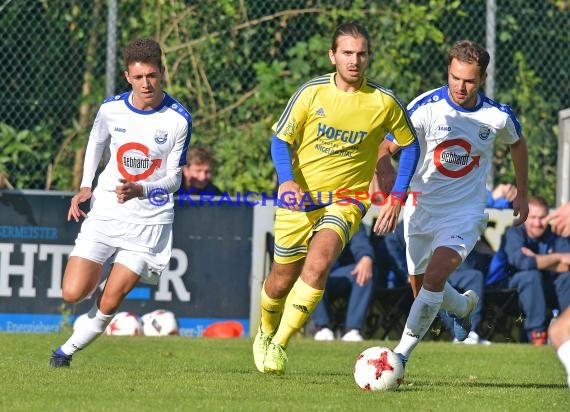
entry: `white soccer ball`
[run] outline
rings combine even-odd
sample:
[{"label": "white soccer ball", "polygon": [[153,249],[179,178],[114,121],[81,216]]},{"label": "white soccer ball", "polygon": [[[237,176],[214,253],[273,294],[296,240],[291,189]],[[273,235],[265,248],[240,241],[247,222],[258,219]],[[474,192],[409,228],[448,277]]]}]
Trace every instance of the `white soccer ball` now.
[{"label": "white soccer ball", "polygon": [[159,336],[178,335],[179,331],[177,321],[174,314],[171,311],[160,309],[146,314],[142,316],[143,334],[146,336]]},{"label": "white soccer ball", "polygon": [[104,332],[105,335],[122,336],[135,336],[141,334],[141,323],[139,319],[136,314],[129,312],[118,312],[115,316],[111,321],[106,328]]},{"label": "white soccer ball", "polygon": [[384,347],[372,347],[363,351],[357,358],[354,366],[353,375],[358,386],[364,390],[370,391],[387,390],[394,390],[398,388],[403,381],[404,371],[404,366],[399,358],[391,349]]}]

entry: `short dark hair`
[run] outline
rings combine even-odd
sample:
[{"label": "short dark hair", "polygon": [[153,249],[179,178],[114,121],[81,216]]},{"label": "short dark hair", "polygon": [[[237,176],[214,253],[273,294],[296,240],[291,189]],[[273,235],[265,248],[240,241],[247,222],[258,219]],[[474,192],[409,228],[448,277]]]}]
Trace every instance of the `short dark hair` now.
[{"label": "short dark hair", "polygon": [[548,212],[549,207],[548,203],[545,198],[544,198],[540,196],[532,196],[528,198],[528,202],[529,206],[531,204],[545,208]]},{"label": "short dark hair", "polygon": [[370,37],[368,31],[361,25],[355,21],[351,21],[340,25],[336,28],[333,35],[332,42],[331,50],[335,53],[338,45],[338,37],[345,35],[347,35],[357,38],[355,37],[361,36],[365,38],[367,42],[368,53],[371,53]]},{"label": "short dark hair", "polygon": [[215,160],[213,155],[211,151],[203,147],[193,147],[188,151],[187,158],[187,163],[189,167],[192,164],[196,164],[200,165],[207,164],[215,167]]},{"label": "short dark hair", "polygon": [[484,48],[474,41],[468,40],[460,40],[455,43],[449,51],[448,64],[451,64],[452,60],[456,59],[461,62],[472,63],[477,63],[480,68],[480,73],[481,75],[485,73],[490,60],[490,55]]},{"label": "short dark hair", "polygon": [[156,65],[160,69],[162,69],[162,51],[159,44],[154,39],[142,38],[133,41],[126,46],[123,52],[124,61],[126,69],[132,63],[138,62]]}]

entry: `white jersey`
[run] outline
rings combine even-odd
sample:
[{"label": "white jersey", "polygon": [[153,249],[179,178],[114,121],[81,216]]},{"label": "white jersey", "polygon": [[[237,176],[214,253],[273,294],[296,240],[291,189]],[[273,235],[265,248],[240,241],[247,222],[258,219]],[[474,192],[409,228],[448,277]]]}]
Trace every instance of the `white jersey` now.
[{"label": "white jersey", "polygon": [[486,178],[492,163],[494,143],[496,139],[511,145],[520,139],[521,127],[516,117],[508,106],[500,104],[480,93],[476,106],[472,109],[466,109],[455,104],[448,95],[448,85],[420,95],[408,105],[408,111],[417,134],[421,149],[421,154],[416,171],[411,182],[411,190],[417,193],[415,197],[409,196],[407,201],[417,200],[417,205],[428,209],[435,214],[446,213],[448,205],[453,208],[468,208],[483,211],[487,201],[486,186]]},{"label": "white jersey", "polygon": [[[89,137],[84,166],[84,171],[81,187],[92,187],[97,166],[107,143],[110,149],[110,158],[99,178],[92,197],[90,217],[106,220],[111,219],[124,222],[144,224],[167,224],[173,222],[173,193],[180,185],[181,168],[186,162],[187,150],[191,135],[192,125],[190,113],[178,102],[165,93],[161,105],[153,110],[139,110],[132,105],[131,91],[106,99],[99,109]],[[120,178],[143,185],[144,197],[131,199],[123,204],[117,203],[116,186],[121,185]],[[154,197],[158,193],[163,193],[162,197]]]}]

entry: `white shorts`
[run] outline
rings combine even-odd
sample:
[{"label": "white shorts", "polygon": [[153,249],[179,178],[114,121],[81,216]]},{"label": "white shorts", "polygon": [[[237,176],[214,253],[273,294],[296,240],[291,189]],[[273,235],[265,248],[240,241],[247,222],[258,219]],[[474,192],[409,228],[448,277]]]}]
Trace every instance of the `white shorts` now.
[{"label": "white shorts", "polygon": [[404,235],[406,243],[406,256],[408,271],[410,275],[417,275],[425,273],[428,263],[436,248],[443,246],[448,247],[456,251],[463,261],[472,250],[486,227],[488,219],[488,213],[472,210],[451,211],[447,214],[441,214],[439,210],[437,215],[431,214],[427,211],[417,206],[405,206],[404,211]]},{"label": "white shorts", "polygon": [[111,263],[120,263],[139,275],[143,283],[157,284],[162,271],[165,270],[170,261],[172,245],[172,224],[156,225],[148,225],[128,223],[114,220],[104,220],[88,217],[83,223],[70,256],[78,256],[103,265],[111,257]]}]

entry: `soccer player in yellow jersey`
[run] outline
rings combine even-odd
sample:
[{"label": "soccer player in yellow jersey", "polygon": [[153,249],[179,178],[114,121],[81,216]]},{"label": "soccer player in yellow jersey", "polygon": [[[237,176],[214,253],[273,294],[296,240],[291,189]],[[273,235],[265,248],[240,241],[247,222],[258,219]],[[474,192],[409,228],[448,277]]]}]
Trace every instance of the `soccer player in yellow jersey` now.
[{"label": "soccer player in yellow jersey", "polygon": [[279,198],[283,201],[276,212],[274,262],[261,291],[261,322],[253,344],[254,361],[258,371],[282,375],[285,371],[287,358],[285,350],[292,335],[302,327],[322,297],[330,268],[352,236],[371,203],[361,195],[367,192],[376,169],[378,148],[386,133],[392,133],[402,149],[397,178],[389,197],[380,210],[376,224],[387,232],[395,229],[401,205],[419,157],[419,146],[405,108],[392,93],[364,76],[371,57],[369,35],[365,28],[353,22],[340,25],[335,31],[329,57],[337,71],[313,79],[300,87],[291,98],[286,108],[274,127],[271,150],[279,181]]}]

